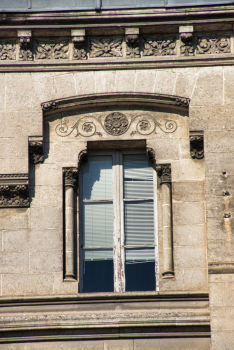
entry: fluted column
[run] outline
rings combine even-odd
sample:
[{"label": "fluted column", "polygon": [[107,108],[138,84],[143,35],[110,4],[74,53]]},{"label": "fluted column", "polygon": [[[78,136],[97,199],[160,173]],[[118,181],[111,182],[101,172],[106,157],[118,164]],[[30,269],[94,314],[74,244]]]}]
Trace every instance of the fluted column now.
[{"label": "fluted column", "polygon": [[78,172],[78,168],[63,168],[65,193],[65,280],[75,280],[74,265],[74,208],[74,190]]},{"label": "fluted column", "polygon": [[172,232],[171,197],[171,164],[163,164],[158,166],[157,164],[156,169],[160,178],[161,189],[162,197],[162,214],[163,236],[163,277],[171,277],[174,275],[173,260],[173,247]]}]

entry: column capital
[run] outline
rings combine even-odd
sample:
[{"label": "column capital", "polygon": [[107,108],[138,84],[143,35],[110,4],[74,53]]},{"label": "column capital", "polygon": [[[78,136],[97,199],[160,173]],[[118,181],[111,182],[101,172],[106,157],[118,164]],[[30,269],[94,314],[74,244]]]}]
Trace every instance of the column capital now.
[{"label": "column capital", "polygon": [[64,185],[65,187],[67,186],[74,187],[77,177],[78,173],[78,169],[75,167],[66,167],[68,168],[63,168],[64,181]]},{"label": "column capital", "polygon": [[156,170],[160,178],[160,182],[161,184],[166,183],[171,183],[171,164],[158,164],[160,165],[156,165]]}]

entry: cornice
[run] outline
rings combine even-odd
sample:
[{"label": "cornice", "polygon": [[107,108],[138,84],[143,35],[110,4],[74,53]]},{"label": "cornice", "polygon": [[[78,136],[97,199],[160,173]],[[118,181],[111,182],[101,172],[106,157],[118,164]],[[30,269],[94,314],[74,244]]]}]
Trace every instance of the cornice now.
[{"label": "cornice", "polygon": [[[9,12],[0,13],[1,27],[3,29],[9,28],[15,26],[15,24],[27,26],[27,28],[35,29],[47,24],[54,24],[61,29],[61,25],[67,26],[72,23],[77,29],[81,25],[85,24],[87,29],[98,23],[102,27],[115,21],[122,24],[134,25],[140,23],[148,25],[152,24],[152,21],[156,21],[155,25],[167,24],[183,25],[189,21],[192,24],[198,23],[231,22],[234,17],[234,5],[217,5],[215,6],[207,6],[167,8],[130,9],[114,10],[103,10],[99,12],[93,11],[71,11],[43,12],[34,13],[32,12],[18,13]],[[58,25],[58,21],[61,23]]]},{"label": "cornice", "polygon": [[179,108],[188,109],[190,99],[178,96],[166,95],[162,94],[150,93],[106,93],[104,94],[90,94],[77,96],[49,101],[42,103],[41,106],[45,114],[54,110],[57,112],[62,110],[66,108],[78,108],[95,107],[97,104],[101,106],[106,106],[114,103],[132,105],[150,106],[152,108],[157,106],[162,105],[169,107],[170,106]]}]

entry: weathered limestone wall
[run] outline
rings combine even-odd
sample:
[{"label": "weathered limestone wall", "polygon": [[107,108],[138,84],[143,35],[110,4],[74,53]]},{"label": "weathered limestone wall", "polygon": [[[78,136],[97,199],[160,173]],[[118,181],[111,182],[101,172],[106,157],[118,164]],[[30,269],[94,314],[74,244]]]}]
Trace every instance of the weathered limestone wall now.
[{"label": "weathered limestone wall", "polygon": [[[205,160],[192,160],[189,154],[189,136],[183,148],[164,144],[157,146],[162,155],[166,153],[172,161],[173,216],[179,223],[173,231],[174,248],[175,279],[161,282],[163,290],[196,291],[208,291],[207,272],[207,259],[212,266],[220,262],[233,263],[233,238],[232,231],[234,171],[233,161],[234,123],[232,113],[234,102],[234,67],[207,67],[203,68],[185,68],[149,70],[120,70],[114,71],[47,73],[8,73],[0,75],[0,111],[1,115],[0,152],[0,174],[28,173],[28,136],[41,136],[43,127],[42,113],[40,103],[54,99],[92,93],[119,92],[150,92],[183,96],[191,99],[189,110],[189,130],[204,130]],[[72,155],[64,143],[65,148],[61,149],[55,144],[45,144],[45,150],[49,155],[43,164],[30,167],[30,178],[32,202],[29,209],[0,209],[1,250],[0,259],[1,287],[1,296],[73,294],[77,293],[77,283],[63,283],[62,189],[62,176],[61,167],[66,165],[67,157],[74,157],[69,166],[77,163],[78,148]],[[222,274],[227,266],[223,266],[209,277],[212,335],[213,349],[223,349],[224,340],[228,349],[234,346],[232,311],[234,300],[232,275]],[[140,341],[135,349],[141,349]],[[203,183],[205,178],[205,198]]]}]

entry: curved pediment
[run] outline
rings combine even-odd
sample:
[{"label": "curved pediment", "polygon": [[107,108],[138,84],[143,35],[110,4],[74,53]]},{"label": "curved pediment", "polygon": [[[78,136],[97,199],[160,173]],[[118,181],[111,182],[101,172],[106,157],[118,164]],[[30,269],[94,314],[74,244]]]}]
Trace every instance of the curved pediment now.
[{"label": "curved pediment", "polygon": [[163,94],[149,93],[144,93],[132,92],[130,93],[113,93],[91,94],[76,96],[48,101],[41,104],[42,109],[44,113],[61,111],[67,109],[72,109],[77,108],[77,109],[94,107],[99,106],[122,105],[148,107],[152,108],[160,106],[171,107],[188,110],[190,99],[185,97],[168,95]]}]

